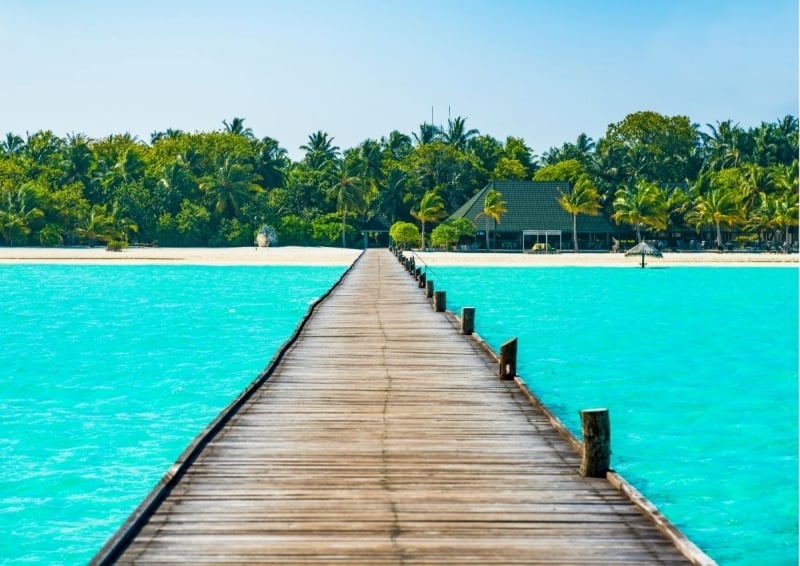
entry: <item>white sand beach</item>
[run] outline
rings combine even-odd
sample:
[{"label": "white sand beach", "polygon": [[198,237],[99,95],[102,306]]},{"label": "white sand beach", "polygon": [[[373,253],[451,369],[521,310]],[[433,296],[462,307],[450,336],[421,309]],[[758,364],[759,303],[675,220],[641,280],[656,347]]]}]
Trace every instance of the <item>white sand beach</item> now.
[{"label": "white sand beach", "polygon": [[103,247],[61,247],[55,248],[33,247],[0,247],[0,263],[78,263],[105,264],[138,264],[142,263],[161,264],[232,265],[350,265],[360,254],[361,250],[324,247],[302,247],[294,246],[258,248],[254,247],[209,248],[130,247],[122,251],[108,251]]},{"label": "white sand beach", "polygon": [[[309,247],[287,246],[266,248],[246,247],[224,248],[198,248],[132,247],[118,252],[108,251],[103,247],[69,247],[53,248],[31,247],[0,247],[0,264],[17,263],[67,263],[122,264],[150,263],[216,265],[350,265],[359,255],[362,250],[327,247]],[[564,253],[550,254],[500,253],[414,252],[418,262],[433,266],[604,266],[635,267],[640,265],[640,257],[627,257],[621,253]],[[700,266],[775,266],[798,267],[800,260],[799,254],[687,252],[683,253],[665,253],[663,258],[647,257],[646,264],[651,267],[687,265]]]},{"label": "white sand beach", "polygon": [[[465,253],[443,252],[414,252],[418,262],[433,266],[550,266],[557,267],[572,266],[595,267],[632,267],[641,266],[641,256],[626,256],[622,253],[557,253],[553,254],[513,253]],[[683,253],[665,252],[662,257],[645,257],[645,266],[777,266],[798,267],[800,263],[800,256],[796,254],[717,252],[687,252]]]}]

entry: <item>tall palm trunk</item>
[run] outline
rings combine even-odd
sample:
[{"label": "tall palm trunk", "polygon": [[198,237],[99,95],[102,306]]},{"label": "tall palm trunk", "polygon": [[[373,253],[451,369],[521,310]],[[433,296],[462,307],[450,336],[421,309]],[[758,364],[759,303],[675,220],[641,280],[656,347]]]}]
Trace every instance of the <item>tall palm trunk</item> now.
[{"label": "tall palm trunk", "polygon": [[342,245],[344,249],[346,246],[346,220],[345,222],[347,210],[345,206],[342,215]]},{"label": "tall palm trunk", "polygon": [[573,213],[573,236],[574,252],[578,252],[579,250],[577,236],[577,213]]}]

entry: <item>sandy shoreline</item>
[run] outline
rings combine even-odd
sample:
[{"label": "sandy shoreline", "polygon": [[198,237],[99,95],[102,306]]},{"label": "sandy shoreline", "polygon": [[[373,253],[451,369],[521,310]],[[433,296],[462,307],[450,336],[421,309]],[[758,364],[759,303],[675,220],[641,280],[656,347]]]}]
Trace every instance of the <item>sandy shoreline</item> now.
[{"label": "sandy shoreline", "polygon": [[212,265],[350,265],[360,254],[362,250],[321,247],[304,247],[288,246],[269,248],[243,247],[225,248],[200,248],[132,247],[118,252],[108,251],[103,247],[88,248],[84,247],[54,248],[26,247],[0,247],[0,263],[75,263],[98,264],[179,264]]},{"label": "sandy shoreline", "polygon": [[[553,254],[511,253],[479,253],[415,252],[417,261],[432,266],[494,266],[613,267],[641,267],[641,256],[626,256],[622,253],[561,253]],[[799,254],[747,253],[730,253],[702,252],[671,253],[667,252],[661,257],[645,257],[646,266],[658,267],[677,266],[775,266],[798,267],[800,260]]]},{"label": "sandy shoreline", "polygon": [[[240,247],[232,248],[129,248],[120,252],[111,252],[102,247],[82,248],[0,247],[0,264],[19,263],[160,264],[231,265],[350,265],[362,250],[325,247],[308,247],[288,246],[271,248]],[[602,266],[637,267],[640,258],[608,253],[561,253],[557,254],[485,253],[414,252],[419,262],[432,266]],[[773,266],[798,267],[800,258],[797,254],[751,253],[726,253],[703,252],[699,253],[665,253],[663,258],[646,258],[646,264],[653,267],[686,265],[703,266]]]}]

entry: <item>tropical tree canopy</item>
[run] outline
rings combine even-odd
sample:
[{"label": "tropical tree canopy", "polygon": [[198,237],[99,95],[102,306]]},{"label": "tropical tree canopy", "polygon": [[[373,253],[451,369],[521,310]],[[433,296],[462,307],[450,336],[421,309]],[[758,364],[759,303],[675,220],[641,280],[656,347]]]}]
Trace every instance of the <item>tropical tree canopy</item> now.
[{"label": "tropical tree canopy", "polygon": [[425,249],[425,227],[428,222],[435,222],[447,216],[445,209],[445,204],[442,198],[434,191],[427,191],[420,201],[418,208],[411,211],[411,215],[421,223],[421,245]]},{"label": "tropical tree canopy", "polygon": [[575,183],[571,191],[567,193],[560,191],[561,195],[559,203],[564,210],[572,215],[573,222],[572,226],[574,251],[578,252],[577,214],[585,214],[593,216],[599,214],[600,205],[599,202],[599,194],[589,175],[583,174]]},{"label": "tropical tree canopy", "polygon": [[[367,138],[350,148],[338,148],[332,135],[320,129],[310,134],[294,160],[275,138],[256,135],[241,116],[225,119],[218,130],[192,133],[169,127],[150,133],[149,144],[124,131],[95,139],[77,132],[61,137],[46,129],[22,134],[9,132],[0,138],[0,245],[70,245],[113,240],[188,246],[251,245],[261,225],[274,226],[283,244],[320,245],[340,241],[353,246],[360,225],[376,217],[388,223],[419,221],[423,232],[455,211],[493,180],[538,179],[572,183],[571,198],[578,198],[577,184],[585,175],[597,191],[600,213],[637,230],[661,235],[687,228],[730,233],[776,246],[796,238],[798,119],[791,115],[746,129],[728,118],[700,127],[687,118],[644,111],[630,114],[614,124],[596,141],[582,134],[537,156],[522,137],[508,136],[503,141],[469,126],[460,115],[441,127],[423,123],[415,133],[393,130],[378,139]],[[439,205],[433,217],[428,213],[433,196],[438,195]],[[486,213],[485,223],[500,222],[502,214]]]},{"label": "tropical tree canopy", "polygon": [[502,194],[498,191],[494,189],[490,189],[486,194],[484,200],[484,204],[482,212],[478,214],[478,217],[482,216],[485,218],[486,226],[485,235],[486,233],[486,246],[489,250],[489,224],[490,220],[494,221],[495,225],[500,223],[502,215],[506,213],[506,202],[502,200]]}]

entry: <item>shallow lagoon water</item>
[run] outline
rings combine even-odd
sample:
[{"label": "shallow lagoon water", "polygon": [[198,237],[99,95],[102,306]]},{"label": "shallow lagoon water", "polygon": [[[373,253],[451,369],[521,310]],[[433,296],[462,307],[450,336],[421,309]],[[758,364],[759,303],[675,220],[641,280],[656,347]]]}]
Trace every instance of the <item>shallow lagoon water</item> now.
[{"label": "shallow lagoon water", "polygon": [[463,305],[476,307],[476,331],[495,348],[512,336],[519,337],[519,372],[531,389],[580,437],[580,409],[608,407],[612,425],[612,467],[624,475],[683,531],[720,564],[796,564],[798,556],[798,271],[793,268],[538,268],[437,268],[427,271],[438,289],[447,291],[448,308],[458,313]]},{"label": "shallow lagoon water", "polygon": [[2,419],[0,443],[0,559],[1,563],[82,564],[90,559],[158,481],[192,439],[261,372],[310,307],[342,275],[344,267],[277,267],[0,265],[0,413]]},{"label": "shallow lagoon water", "polygon": [[[495,347],[512,335],[520,337],[520,373],[534,390],[576,433],[579,428],[578,409],[603,406],[612,410],[612,464],[720,564],[792,564],[797,562],[797,271],[789,268],[689,268],[660,269],[546,268],[435,268],[428,273],[439,289],[447,290],[449,307],[476,306],[476,330]],[[3,432],[0,436],[0,559],[5,563],[81,564],[89,560],[161,477],[195,435],[260,372],[309,307],[342,273],[344,268],[152,266],[0,265],[0,410]]]}]

